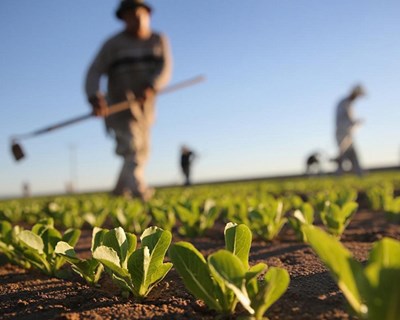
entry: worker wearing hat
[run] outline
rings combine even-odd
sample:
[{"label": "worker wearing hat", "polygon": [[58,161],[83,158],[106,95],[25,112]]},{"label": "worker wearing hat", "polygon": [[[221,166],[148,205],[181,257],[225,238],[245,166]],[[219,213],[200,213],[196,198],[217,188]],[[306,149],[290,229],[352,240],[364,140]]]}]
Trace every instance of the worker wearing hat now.
[{"label": "worker wearing hat", "polygon": [[[87,97],[95,115],[105,117],[106,128],[116,140],[116,153],[123,158],[123,165],[117,182],[113,191],[113,195],[126,195],[148,200],[152,192],[146,185],[144,179],[144,168],[149,155],[150,129],[154,119],[155,98],[158,91],[164,87],[169,81],[171,72],[171,57],[167,36],[152,31],[150,24],[152,9],[148,4],[139,0],[122,0],[116,11],[116,17],[124,22],[124,29],[110,38],[104,43],[91,64],[87,73],[85,88]],[[107,116],[108,106],[127,100],[127,94],[130,98],[131,109]],[[106,75],[108,82],[107,94],[100,91],[100,79]]]},{"label": "worker wearing hat", "polygon": [[336,110],[336,139],[339,150],[339,155],[336,160],[338,165],[337,173],[342,174],[344,170],[343,165],[347,159],[351,164],[351,168],[353,172],[360,176],[362,175],[362,171],[357,154],[353,144],[353,133],[355,128],[362,124],[362,121],[358,119],[354,119],[353,112],[353,103],[359,98],[365,95],[365,89],[360,85],[356,85],[351,91],[349,95],[340,101]]}]

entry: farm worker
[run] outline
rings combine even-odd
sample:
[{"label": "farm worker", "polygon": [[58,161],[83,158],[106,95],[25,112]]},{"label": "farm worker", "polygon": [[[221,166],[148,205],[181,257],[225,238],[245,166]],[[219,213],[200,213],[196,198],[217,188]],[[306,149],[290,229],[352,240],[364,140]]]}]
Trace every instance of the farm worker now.
[{"label": "farm worker", "polygon": [[[88,69],[85,87],[86,93],[95,115],[105,117],[105,122],[108,133],[114,137],[116,142],[116,153],[123,158],[123,165],[118,179],[112,194],[137,197],[145,201],[150,199],[154,191],[146,186],[144,179],[144,168],[149,155],[150,129],[154,119],[156,93],[167,84],[170,78],[171,70],[171,57],[168,40],[165,35],[153,32],[150,25],[152,9],[148,4],[139,0],[122,0],[116,11],[116,15],[124,24],[124,29],[107,40],[103,45]],[[130,109],[107,116],[108,106],[128,99],[130,103]],[[107,76],[108,83],[107,96],[100,91],[100,80],[103,75]]]},{"label": "farm worker", "polygon": [[195,155],[195,153],[186,146],[184,144],[181,148],[181,154],[180,161],[182,172],[185,178],[185,183],[183,184],[187,186],[191,185],[190,175],[191,169],[191,165],[194,159]]},{"label": "farm worker", "polygon": [[352,136],[354,129],[362,123],[362,121],[354,119],[353,114],[353,104],[356,99],[365,95],[365,91],[363,87],[357,84],[352,90],[348,96],[340,101],[336,110],[336,139],[339,150],[339,155],[336,160],[338,165],[337,174],[343,174],[343,162],[346,160],[350,161],[353,172],[360,176],[362,175],[362,170],[360,166],[357,154],[353,144],[353,140]]}]

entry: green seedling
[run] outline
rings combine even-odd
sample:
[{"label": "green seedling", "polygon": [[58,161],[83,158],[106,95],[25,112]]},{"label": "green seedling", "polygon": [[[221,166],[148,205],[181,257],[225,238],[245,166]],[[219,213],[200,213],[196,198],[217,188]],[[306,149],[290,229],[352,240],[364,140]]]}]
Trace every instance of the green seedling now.
[{"label": "green seedling", "polygon": [[385,205],[387,197],[389,197],[393,196],[394,189],[392,184],[388,183],[383,184],[375,186],[369,188],[366,192],[369,205],[372,210],[381,210],[385,208]]},{"label": "green seedling", "polygon": [[342,291],[352,309],[356,312],[360,319],[375,320],[395,320],[399,319],[400,311],[400,242],[390,238],[385,238],[375,243],[365,266],[353,258],[352,254],[336,239],[318,228],[310,225],[303,225],[304,232],[306,233],[308,241],[311,246],[330,271],[338,286]]},{"label": "green seedling", "polygon": [[16,235],[18,242],[19,249],[25,260],[29,262],[34,267],[47,275],[54,276],[63,277],[63,274],[60,269],[66,261],[64,258],[56,254],[54,250],[59,241],[63,241],[72,246],[75,246],[80,236],[80,230],[72,229],[66,230],[62,236],[58,230],[54,228],[54,223],[53,219],[49,218],[41,221],[33,226],[31,230],[23,230]]},{"label": "green seedling", "polygon": [[384,210],[387,217],[390,221],[396,222],[400,222],[400,196],[396,197],[393,196],[393,194],[389,194],[385,196],[384,201]]},{"label": "green seedling", "polygon": [[108,216],[110,212],[107,208],[101,208],[103,209],[99,209],[85,212],[83,216],[84,221],[90,225],[92,227],[101,227],[104,223]]},{"label": "green seedling", "polygon": [[102,244],[94,250],[93,257],[102,263],[111,276],[113,280],[122,290],[123,295],[126,296],[131,293],[136,297],[142,299],[146,297],[153,287],[163,279],[172,267],[172,263],[162,263],[172,239],[171,233],[156,227],[147,228],[143,233],[141,237],[141,248],[136,249],[137,240],[135,235],[126,232],[120,227],[109,231],[104,234]]},{"label": "green seedling", "polygon": [[136,234],[140,234],[150,225],[151,221],[151,216],[146,212],[144,204],[138,200],[132,200],[132,201],[120,203],[112,213],[115,223],[115,225],[120,226],[125,230],[132,232]]},{"label": "green seedling", "polygon": [[289,223],[295,233],[297,238],[301,241],[303,242],[307,242],[306,236],[305,235],[301,227],[303,223],[310,224],[312,225],[314,221],[314,210],[311,204],[307,203],[303,203],[300,209],[294,211],[293,216],[288,218]]},{"label": "green seedling", "polygon": [[340,238],[346,228],[350,222],[353,216],[357,212],[358,204],[355,202],[346,202],[341,208],[339,205],[326,201],[324,210],[320,214],[321,219],[328,232],[338,238]]},{"label": "green seedling", "polygon": [[220,210],[216,206],[214,200],[208,199],[201,206],[200,202],[194,201],[189,202],[184,205],[179,203],[175,208],[177,216],[182,225],[178,230],[179,234],[189,237],[193,237],[202,235],[207,230],[211,228],[220,214]]},{"label": "green seedling", "polygon": [[243,224],[250,225],[250,222],[248,216],[249,208],[245,201],[241,201],[240,199],[231,199],[231,201],[227,201],[226,207],[225,212],[226,210],[226,219],[235,223],[239,224]]},{"label": "green seedling", "polygon": [[277,236],[287,220],[284,216],[283,207],[283,202],[280,200],[276,200],[265,206],[260,206],[259,208],[251,210],[249,214],[250,227],[252,231],[266,241],[270,241]]},{"label": "green seedling", "polygon": [[225,238],[226,248],[210,255],[207,260],[193,245],[187,242],[179,242],[171,246],[170,257],[183,280],[186,287],[195,297],[204,301],[209,308],[223,314],[233,314],[239,301],[253,319],[261,319],[266,311],[285,291],[289,282],[289,275],[285,270],[277,268],[270,268],[261,283],[257,281],[257,277],[267,270],[267,265],[262,263],[249,267],[248,261],[251,242],[251,231],[247,226],[228,223],[225,229]]},{"label": "green seedling", "polygon": [[154,224],[160,226],[165,230],[171,231],[173,227],[174,227],[176,223],[176,219],[174,211],[171,207],[172,206],[151,206],[150,211],[154,221]]},{"label": "green seedling", "polygon": [[[70,263],[73,271],[80,275],[89,285],[96,285],[98,282],[104,269],[102,264],[97,260],[92,257],[88,259],[82,259],[78,257],[73,247],[68,242],[61,241],[56,244],[55,253],[63,257],[66,261]],[[92,255],[96,248],[102,244],[104,235],[108,231],[98,228],[94,227],[92,235],[92,242],[91,249]]]},{"label": "green seedling", "polygon": [[18,226],[13,226],[7,221],[0,221],[0,250],[7,258],[10,262],[18,265],[28,270],[31,266],[29,262],[25,260],[18,245],[17,233],[18,234],[23,230]]}]

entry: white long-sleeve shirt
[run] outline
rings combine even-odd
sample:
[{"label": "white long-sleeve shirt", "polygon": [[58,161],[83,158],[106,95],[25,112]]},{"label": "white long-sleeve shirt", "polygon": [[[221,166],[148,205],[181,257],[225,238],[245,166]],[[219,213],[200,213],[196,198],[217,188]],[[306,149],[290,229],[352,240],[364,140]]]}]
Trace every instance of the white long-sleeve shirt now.
[{"label": "white long-sleeve shirt", "polygon": [[347,149],[348,146],[352,144],[352,131],[357,122],[354,118],[353,113],[353,101],[347,97],[341,100],[338,105],[336,111],[336,139],[338,144],[341,149]]}]

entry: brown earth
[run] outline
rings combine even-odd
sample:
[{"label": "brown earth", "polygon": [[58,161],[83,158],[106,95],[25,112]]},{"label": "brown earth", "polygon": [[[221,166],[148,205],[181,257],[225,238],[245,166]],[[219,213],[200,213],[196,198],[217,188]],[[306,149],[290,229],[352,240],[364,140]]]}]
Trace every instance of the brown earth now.
[{"label": "brown earth", "polygon": [[[0,319],[207,319],[215,319],[218,315],[214,312],[208,310],[201,301],[197,301],[184,287],[182,282],[173,268],[161,284],[153,290],[145,301],[139,301],[132,298],[123,298],[118,293],[118,289],[104,275],[100,282],[101,288],[88,287],[76,274],[69,281],[44,276],[34,271],[28,271],[6,263],[3,258],[0,267]],[[250,260],[252,264],[264,262],[271,266],[283,267],[290,273],[291,281],[287,292],[265,314],[271,319],[358,319],[349,314],[345,299],[323,265],[308,246],[295,240],[292,232],[289,228],[285,228],[278,239],[269,244],[255,239],[252,245]],[[388,222],[383,214],[378,212],[362,211],[357,213],[342,238],[344,244],[359,261],[365,261],[373,242],[385,236],[400,239],[400,225]],[[193,239],[182,239],[174,236],[174,241],[187,240],[194,244],[203,254],[207,255],[224,246],[222,222],[204,237]],[[90,230],[85,230],[82,235],[77,250],[80,255],[85,256],[89,254],[91,237]],[[239,310],[233,320],[245,313]]]}]

